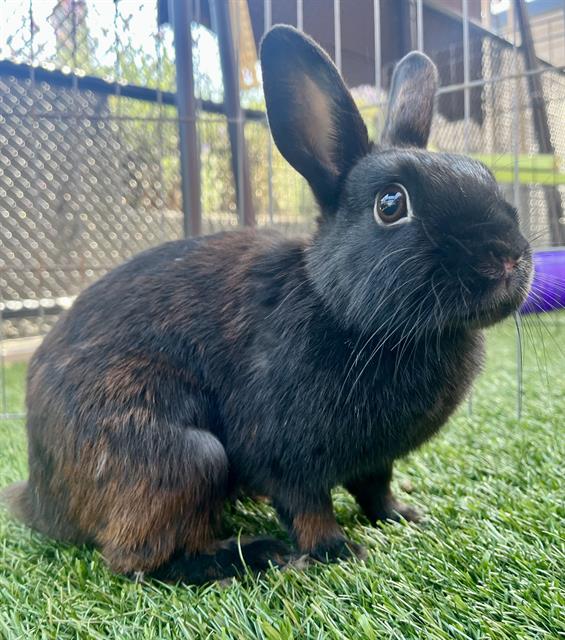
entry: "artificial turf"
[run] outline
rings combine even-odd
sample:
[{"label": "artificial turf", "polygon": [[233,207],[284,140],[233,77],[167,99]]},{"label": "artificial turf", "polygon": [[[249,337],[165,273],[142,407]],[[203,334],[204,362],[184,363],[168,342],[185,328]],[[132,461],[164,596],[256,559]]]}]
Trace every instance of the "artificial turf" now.
[{"label": "artificial turf", "polygon": [[[488,332],[488,365],[473,394],[471,412],[466,404],[435,439],[399,464],[396,486],[402,498],[421,507],[428,514],[425,525],[385,525],[373,528],[362,518],[348,493],[335,491],[336,514],[351,538],[370,547],[367,561],[271,572],[259,578],[248,576],[227,586],[214,584],[203,588],[134,583],[109,573],[97,551],[58,544],[44,538],[0,513],[0,638],[160,638],[282,638],[418,638],[505,639],[565,637],[565,570],[563,465],[565,458],[565,314],[552,314],[525,326],[523,418],[517,421],[515,335],[511,321]],[[0,421],[0,487],[26,476],[26,448],[23,421]],[[235,532],[283,534],[270,506],[245,501],[226,516]],[[5,372],[7,402],[12,411],[22,406],[25,366],[12,364]]]}]

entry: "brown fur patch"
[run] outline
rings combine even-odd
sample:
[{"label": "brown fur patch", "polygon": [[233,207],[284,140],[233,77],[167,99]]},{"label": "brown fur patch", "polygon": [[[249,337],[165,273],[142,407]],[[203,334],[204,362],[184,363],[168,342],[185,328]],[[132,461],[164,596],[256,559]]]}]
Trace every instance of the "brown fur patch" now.
[{"label": "brown fur patch", "polygon": [[[151,571],[167,561],[176,549],[183,549],[190,553],[199,552],[207,548],[213,538],[213,530],[210,510],[214,509],[214,503],[208,504],[209,510],[193,503],[187,492],[181,490],[167,491],[156,491],[147,481],[140,481],[127,489],[108,486],[104,492],[104,499],[108,501],[107,516],[107,524],[99,531],[96,541],[101,547],[103,554],[111,568],[116,572]],[[94,514],[86,510],[81,514],[91,525],[91,519]]]},{"label": "brown fur patch", "polygon": [[305,552],[311,551],[319,545],[342,535],[341,530],[335,519],[334,514],[330,511],[322,512],[310,512],[297,515],[293,518],[293,528],[300,551]]}]

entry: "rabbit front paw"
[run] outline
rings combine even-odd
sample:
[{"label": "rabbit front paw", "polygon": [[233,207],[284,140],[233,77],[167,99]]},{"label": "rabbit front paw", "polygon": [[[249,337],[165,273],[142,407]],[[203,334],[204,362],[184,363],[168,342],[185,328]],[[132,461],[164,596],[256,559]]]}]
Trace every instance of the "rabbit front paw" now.
[{"label": "rabbit front paw", "polygon": [[358,502],[364,515],[373,523],[381,521],[390,521],[399,522],[403,520],[416,523],[422,521],[423,517],[416,508],[398,501],[392,492],[390,486],[392,474],[392,467],[380,473],[376,473],[349,483],[346,486]]},{"label": "rabbit front paw", "polygon": [[380,521],[390,521],[399,522],[402,520],[409,522],[418,523],[423,521],[423,515],[419,510],[412,506],[398,501],[392,497],[385,505],[383,511],[376,515],[375,520]]},{"label": "rabbit front paw", "polygon": [[356,558],[362,560],[366,559],[367,555],[367,551],[363,546],[344,538],[337,538],[335,539],[321,543],[314,548],[310,553],[310,557],[320,562],[327,563],[335,562],[342,559],[349,559]]}]

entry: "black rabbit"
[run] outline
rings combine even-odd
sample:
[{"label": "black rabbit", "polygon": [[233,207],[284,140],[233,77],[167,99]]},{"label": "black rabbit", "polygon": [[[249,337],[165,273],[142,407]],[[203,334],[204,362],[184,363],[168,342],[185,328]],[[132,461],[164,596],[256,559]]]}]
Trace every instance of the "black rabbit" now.
[{"label": "black rabbit", "polygon": [[277,146],[288,161],[308,180],[322,211],[316,233],[308,240],[288,240],[269,231],[244,230],[166,244],[136,256],[85,290],[48,335],[30,363],[28,385],[29,481],[9,488],[13,509],[32,527],[58,539],[96,544],[113,570],[193,583],[235,575],[245,562],[253,571],[286,561],[291,550],[272,538],[217,541],[217,530],[224,502],[241,491],[269,496],[300,552],[325,561],[362,554],[362,549],[345,538],[334,517],[330,492],[338,484],[351,491],[370,521],[417,517],[415,510],[397,502],[390,489],[393,462],[433,436],[459,404],[480,368],[483,350],[482,328],[511,314],[525,299],[531,276],[531,251],[519,228],[516,210],[504,200],[488,168],[466,157],[424,151],[430,129],[438,73],[425,55],[411,52],[396,67],[383,140],[372,146],[358,109],[331,60],[313,41],[291,27],[277,26],[263,38],[261,58],[269,122]]}]

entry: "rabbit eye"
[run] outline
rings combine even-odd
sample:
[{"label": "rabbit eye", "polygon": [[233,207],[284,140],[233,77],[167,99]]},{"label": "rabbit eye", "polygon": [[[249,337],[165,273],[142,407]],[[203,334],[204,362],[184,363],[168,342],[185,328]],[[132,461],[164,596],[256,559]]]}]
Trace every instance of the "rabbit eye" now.
[{"label": "rabbit eye", "polygon": [[377,194],[374,207],[374,215],[377,222],[382,225],[389,225],[400,222],[408,221],[411,213],[408,195],[404,187],[399,184],[394,183],[388,185]]}]

